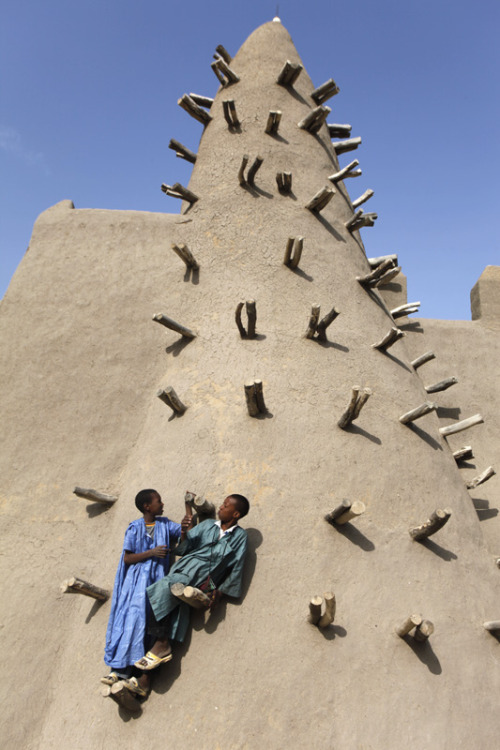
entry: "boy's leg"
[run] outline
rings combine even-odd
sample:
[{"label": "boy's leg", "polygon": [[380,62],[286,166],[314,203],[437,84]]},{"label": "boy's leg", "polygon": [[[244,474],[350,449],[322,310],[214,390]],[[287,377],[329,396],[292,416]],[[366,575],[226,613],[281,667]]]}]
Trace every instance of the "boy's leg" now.
[{"label": "boy's leg", "polygon": [[[159,621],[157,621],[151,608],[148,608],[148,625],[147,630],[148,634],[154,638],[154,642],[149,652],[162,659],[170,655],[172,650],[168,636],[168,631],[169,619],[168,615]],[[138,668],[151,669],[150,663],[144,658],[135,663]]]}]

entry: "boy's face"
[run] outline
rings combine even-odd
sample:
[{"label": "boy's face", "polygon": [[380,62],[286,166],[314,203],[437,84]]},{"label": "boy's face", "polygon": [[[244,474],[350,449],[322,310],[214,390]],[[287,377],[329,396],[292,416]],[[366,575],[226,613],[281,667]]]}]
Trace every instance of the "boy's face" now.
[{"label": "boy's face", "polygon": [[234,499],[228,496],[223,502],[218,511],[218,516],[221,522],[222,523],[226,523],[239,518],[240,514],[236,509],[236,505]]},{"label": "boy's face", "polygon": [[161,498],[159,494],[155,493],[151,498],[150,502],[145,505],[145,509],[147,509],[153,516],[157,516],[163,513],[164,506],[162,502]]}]

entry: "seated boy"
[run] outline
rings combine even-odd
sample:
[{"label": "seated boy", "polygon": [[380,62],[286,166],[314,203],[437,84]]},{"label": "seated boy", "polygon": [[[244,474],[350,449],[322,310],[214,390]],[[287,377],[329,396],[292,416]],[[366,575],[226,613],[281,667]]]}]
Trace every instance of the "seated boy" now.
[{"label": "seated boy", "polygon": [[[117,570],[106,637],[105,662],[112,671],[108,676],[101,679],[103,683],[110,685],[124,679],[127,689],[140,696],[147,695],[147,682],[132,677],[133,665],[142,655],[147,647],[147,634],[146,630],[147,608],[146,588],[166,575],[170,567],[170,548],[180,538],[185,538],[181,525],[161,516],[164,507],[159,493],[152,489],[143,489],[136,495],[135,504],[144,517],[130,523],[125,534],[122,556]],[[183,519],[185,527],[190,522]]]},{"label": "seated boy", "polygon": [[152,611],[148,632],[156,638],[154,646],[134,665],[144,671],[149,671],[172,658],[170,639],[183,642],[189,623],[189,605],[175,597],[170,590],[172,584],[178,582],[201,588],[211,595],[212,605],[216,604],[222,594],[234,597],[240,596],[242,575],[247,544],[247,532],[238,525],[238,520],[246,515],[249,509],[249,502],[243,495],[233,494],[225,499],[218,511],[219,520],[206,520],[188,531],[186,538],[175,551],[183,556],[173,564],[169,574],[146,589]]}]

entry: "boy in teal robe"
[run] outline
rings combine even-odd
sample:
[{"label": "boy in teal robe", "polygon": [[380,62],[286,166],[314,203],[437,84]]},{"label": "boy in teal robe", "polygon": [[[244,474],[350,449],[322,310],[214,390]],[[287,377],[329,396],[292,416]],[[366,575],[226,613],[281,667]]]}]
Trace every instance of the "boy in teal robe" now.
[{"label": "boy in teal robe", "polygon": [[146,589],[152,611],[149,632],[156,637],[155,645],[134,665],[146,672],[171,659],[170,639],[183,642],[189,623],[189,606],[173,595],[170,590],[172,584],[178,582],[203,589],[212,596],[212,606],[216,604],[222,594],[233,597],[240,597],[241,591],[242,575],[247,544],[247,532],[238,525],[238,519],[248,514],[249,501],[242,495],[232,494],[225,499],[218,512],[219,520],[206,520],[188,531],[186,538],[177,548],[176,553],[183,556],[174,563],[166,576]]}]

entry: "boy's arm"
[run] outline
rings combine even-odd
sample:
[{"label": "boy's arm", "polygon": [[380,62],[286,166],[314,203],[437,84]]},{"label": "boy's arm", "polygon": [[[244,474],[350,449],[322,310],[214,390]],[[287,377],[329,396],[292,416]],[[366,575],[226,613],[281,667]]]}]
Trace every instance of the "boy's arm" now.
[{"label": "boy's arm", "polygon": [[170,550],[166,545],[160,545],[156,547],[143,552],[137,553],[126,551],[125,550],[123,560],[126,565],[138,563],[152,558],[153,557],[165,558]]},{"label": "boy's arm", "polygon": [[242,529],[243,534],[239,534],[240,538],[237,548],[235,549],[236,559],[228,575],[218,588],[218,594],[217,601],[221,594],[236,598],[241,595],[241,589],[242,577],[245,560],[247,545],[247,533]]}]

